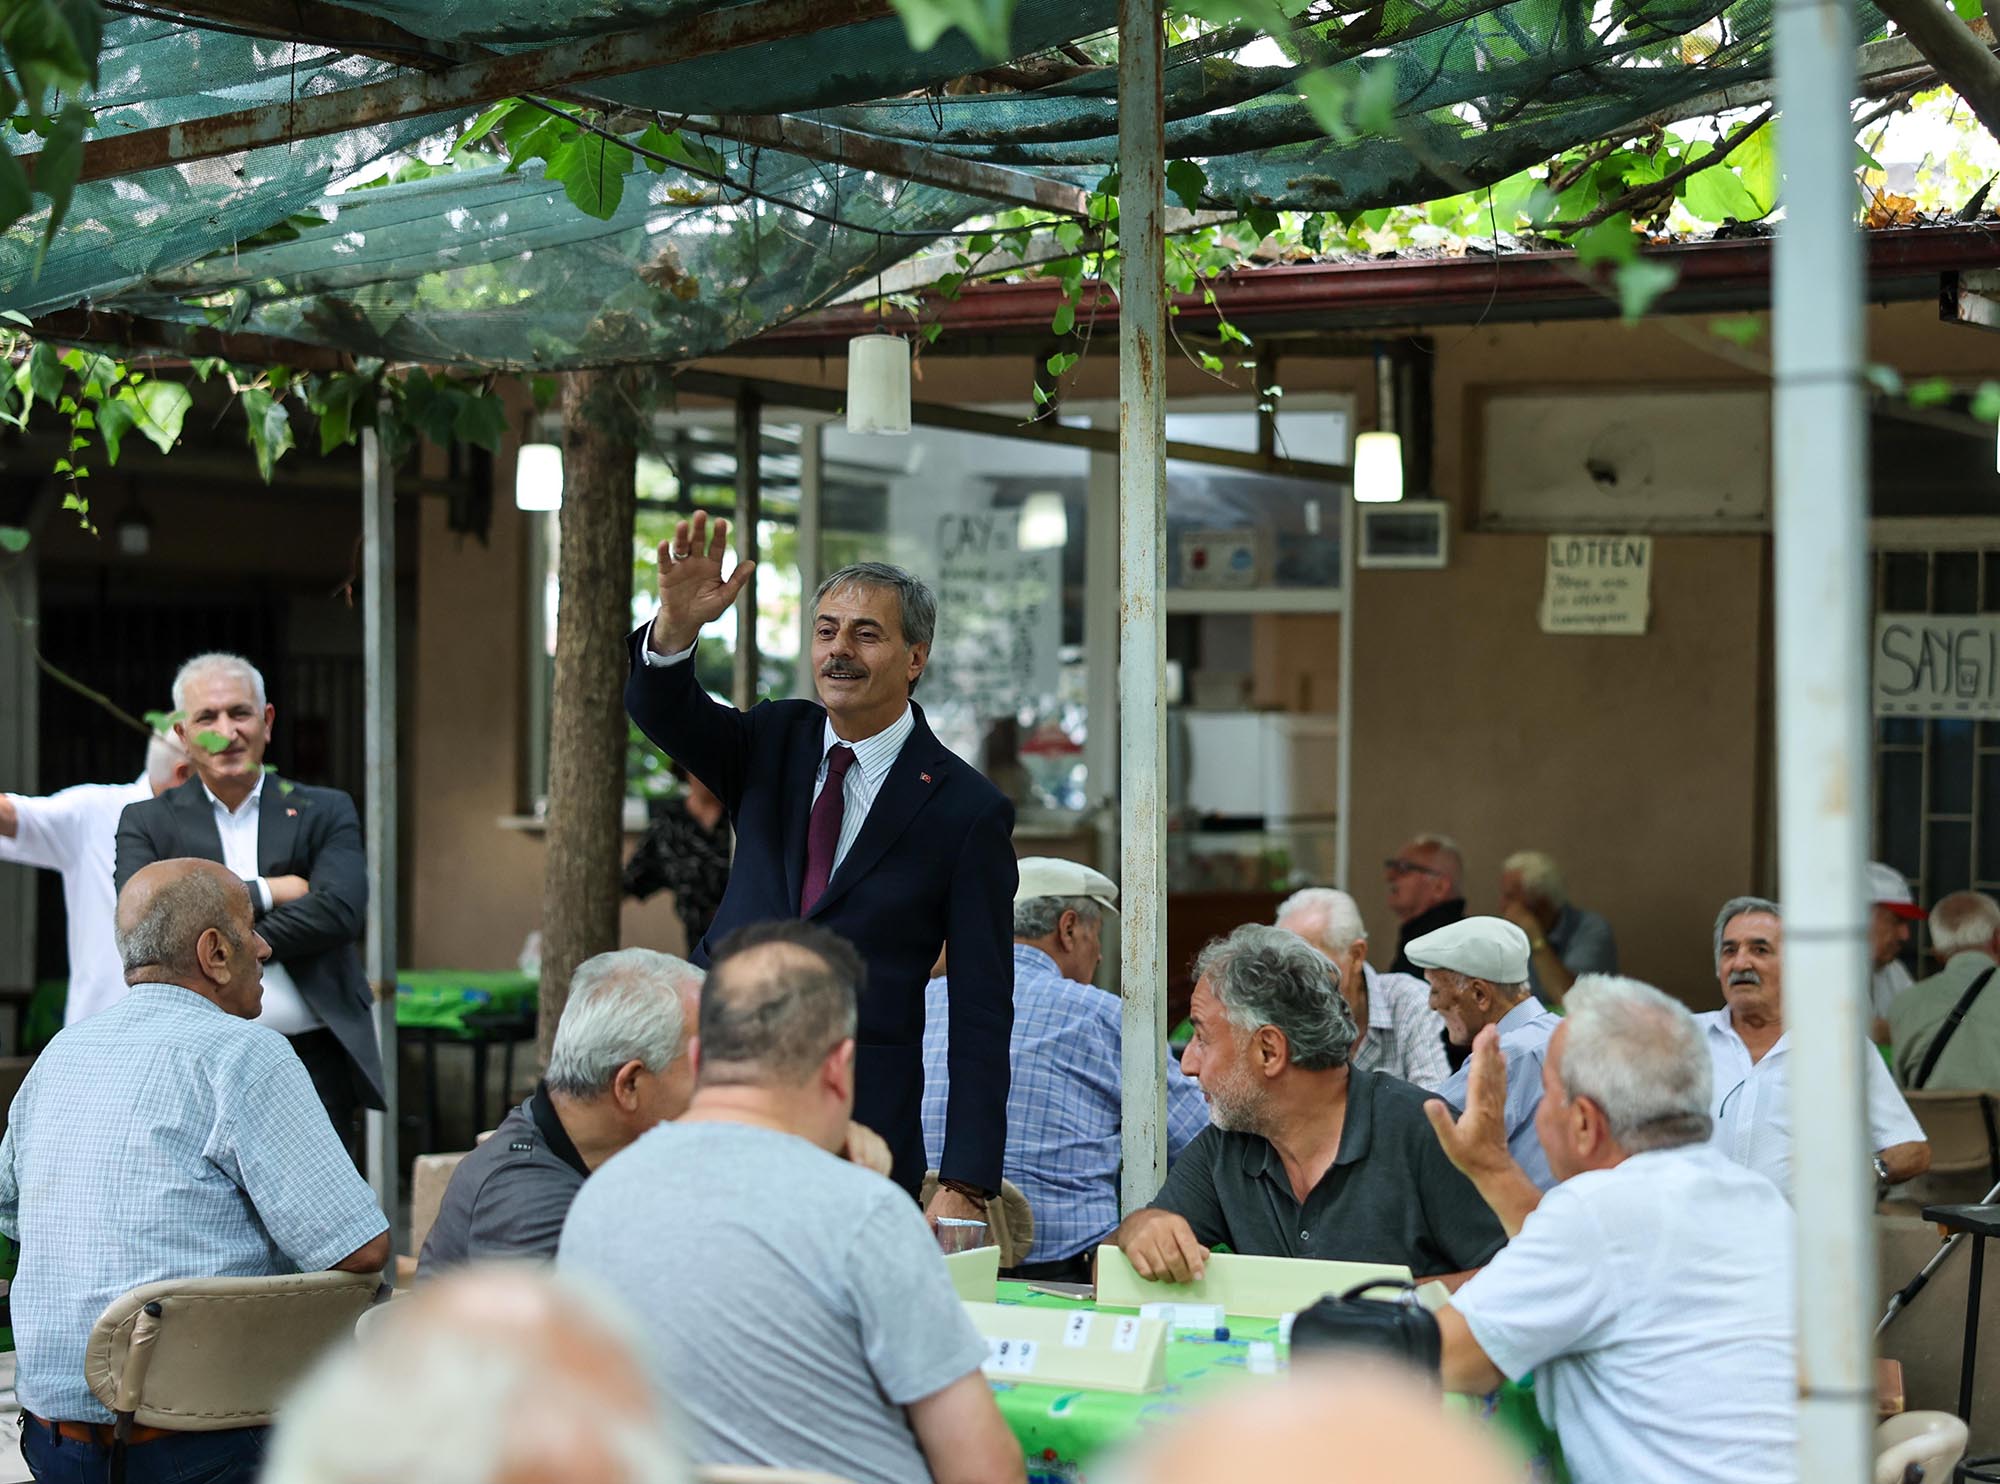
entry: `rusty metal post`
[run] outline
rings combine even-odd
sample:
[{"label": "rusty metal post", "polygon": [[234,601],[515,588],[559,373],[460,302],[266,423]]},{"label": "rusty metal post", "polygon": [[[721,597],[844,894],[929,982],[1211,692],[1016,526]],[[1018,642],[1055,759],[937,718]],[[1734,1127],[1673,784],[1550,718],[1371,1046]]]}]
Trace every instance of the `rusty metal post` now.
[{"label": "rusty metal post", "polygon": [[373,1014],[381,1059],[386,1109],[366,1113],[366,1163],[369,1182],[391,1223],[391,1242],[396,1243],[395,1214],[398,1208],[398,1051],[395,992],[398,969],[398,814],[396,578],[394,472],[374,428],[363,430],[363,568],[365,759],[366,779],[365,816],[368,892],[364,969],[374,993]]},{"label": "rusty metal post", "polygon": [[1129,1213],[1156,1196],[1165,1176],[1166,821],[1164,560],[1165,412],[1162,356],[1165,336],[1164,251],[1163,23],[1155,0],[1119,0],[1119,203],[1122,264],[1119,339],[1120,736],[1122,1091],[1122,1207]]},{"label": "rusty metal post", "polygon": [[1772,436],[1775,484],[1774,549],[1779,876],[1785,910],[1784,973],[1791,1003],[1784,1027],[1790,1039],[1799,1385],[1798,1478],[1846,1484],[1871,1477],[1875,1392],[1869,1322],[1877,1278],[1863,1058],[1868,1057],[1869,914],[1864,879],[1872,791],[1864,656],[1867,652],[1865,568],[1868,464],[1863,363],[1864,269],[1854,201],[1851,102],[1856,88],[1854,17],[1845,0],[1799,0],[1774,10],[1786,212],[1774,252]]}]

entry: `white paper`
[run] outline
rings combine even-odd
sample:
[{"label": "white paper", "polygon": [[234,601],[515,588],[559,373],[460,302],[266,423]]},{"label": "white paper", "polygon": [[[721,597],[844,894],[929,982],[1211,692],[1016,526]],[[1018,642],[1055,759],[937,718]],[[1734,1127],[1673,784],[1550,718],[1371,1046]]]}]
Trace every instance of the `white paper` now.
[{"label": "white paper", "polygon": [[1653,550],[1651,536],[1555,535],[1548,537],[1543,594],[1539,618],[1541,631],[1553,634],[1642,635],[1647,631],[1650,611],[1650,580]]},{"label": "white paper", "polygon": [[1079,1348],[1087,1347],[1093,1324],[1093,1315],[1086,1311],[1078,1311],[1070,1315],[1066,1324],[1063,1343],[1066,1347]]},{"label": "white paper", "polygon": [[988,1358],[983,1369],[999,1374],[1026,1374],[1032,1372],[1038,1346],[1034,1340],[988,1337]]},{"label": "white paper", "polygon": [[1133,1316],[1121,1316],[1117,1321],[1114,1330],[1112,1347],[1115,1352],[1128,1353],[1136,1350],[1140,1334],[1140,1319]]}]

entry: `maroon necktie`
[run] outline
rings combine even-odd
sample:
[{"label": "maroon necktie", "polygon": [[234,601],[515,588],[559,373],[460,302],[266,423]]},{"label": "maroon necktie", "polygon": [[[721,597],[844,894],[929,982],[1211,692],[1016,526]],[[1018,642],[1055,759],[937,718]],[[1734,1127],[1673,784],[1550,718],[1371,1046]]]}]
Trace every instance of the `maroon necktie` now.
[{"label": "maroon necktie", "polygon": [[812,807],[809,819],[805,870],[800,899],[800,916],[808,916],[826,888],[831,875],[844,817],[844,778],[856,757],[852,748],[840,743],[827,753],[825,783]]}]

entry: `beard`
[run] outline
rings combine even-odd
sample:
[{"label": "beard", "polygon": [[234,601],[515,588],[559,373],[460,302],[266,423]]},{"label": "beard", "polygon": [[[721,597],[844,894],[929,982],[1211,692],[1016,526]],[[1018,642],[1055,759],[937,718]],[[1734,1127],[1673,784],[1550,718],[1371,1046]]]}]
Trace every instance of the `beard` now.
[{"label": "beard", "polygon": [[1268,1095],[1263,1088],[1244,1086],[1240,1080],[1209,1088],[1210,1121],[1221,1130],[1257,1134],[1262,1132],[1268,1105]]}]

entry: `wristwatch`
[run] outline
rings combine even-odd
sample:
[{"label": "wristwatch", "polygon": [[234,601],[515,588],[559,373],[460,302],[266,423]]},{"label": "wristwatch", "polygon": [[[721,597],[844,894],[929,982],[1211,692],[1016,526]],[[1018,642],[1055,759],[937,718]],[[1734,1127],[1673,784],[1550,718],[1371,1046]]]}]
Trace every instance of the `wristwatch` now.
[{"label": "wristwatch", "polygon": [[993,1198],[993,1194],[971,1183],[951,1178],[941,1178],[938,1185],[941,1189],[951,1191],[983,1208]]},{"label": "wristwatch", "polygon": [[1876,1193],[1878,1201],[1885,1196],[1892,1182],[1890,1169],[1879,1153],[1871,1156],[1871,1162],[1876,1178]]}]

